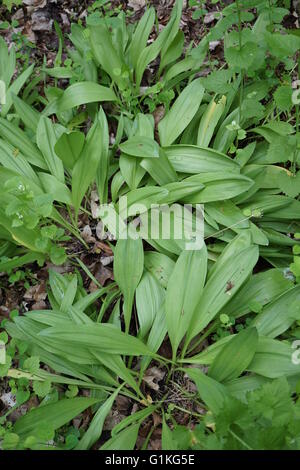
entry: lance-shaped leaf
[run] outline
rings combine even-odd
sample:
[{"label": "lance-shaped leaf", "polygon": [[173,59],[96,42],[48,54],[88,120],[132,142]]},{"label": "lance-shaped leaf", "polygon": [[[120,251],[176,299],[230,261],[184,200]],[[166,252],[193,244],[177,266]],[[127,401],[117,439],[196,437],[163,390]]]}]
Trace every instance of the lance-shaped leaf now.
[{"label": "lance-shaped leaf", "polygon": [[288,377],[293,375],[298,376],[300,372],[299,351],[296,347],[292,348],[292,344],[266,337],[260,337],[259,340],[256,352],[253,359],[247,368],[250,371],[265,377],[272,378],[278,378],[284,376]]},{"label": "lance-shaped leaf", "polygon": [[137,62],[142,52],[146,47],[149,35],[153,27],[155,19],[155,11],[153,7],[151,7],[147,10],[146,10],[143,16],[138,23],[132,37],[132,40],[128,49],[128,53],[131,58],[132,63],[134,68],[136,68]]},{"label": "lance-shaped leaf", "polygon": [[72,193],[73,203],[77,214],[79,209],[82,200],[90,184],[95,180],[98,166],[99,165],[101,148],[99,144],[101,142],[102,134],[102,128],[101,123],[97,116],[93,125],[87,135],[86,142],[80,156],[75,164],[72,175]]},{"label": "lance-shaped leaf", "polygon": [[32,409],[25,415],[20,418],[15,424],[13,428],[14,432],[18,433],[23,437],[29,435],[37,429],[41,423],[45,424],[50,429],[55,430],[66,424],[75,417],[81,413],[87,408],[98,402],[99,399],[83,397],[77,397],[69,399],[63,399],[51,404],[40,406],[37,408]]},{"label": "lance-shaped leaf", "polygon": [[216,103],[213,99],[208,106],[201,119],[198,131],[197,145],[203,147],[208,147],[212,137],[215,129],[224,111],[226,102],[226,97],[224,96]]},{"label": "lance-shaped leaf", "polygon": [[101,139],[98,144],[100,148],[100,158],[96,180],[99,194],[100,202],[102,204],[107,202],[108,192],[108,183],[109,161],[109,136],[108,125],[105,113],[101,106],[98,116],[100,127],[102,132]]},{"label": "lance-shaped leaf", "polygon": [[176,263],[168,283],[166,297],[166,318],[168,333],[172,346],[174,360],[180,342],[184,336],[188,328],[195,309],[201,297],[207,270],[207,252],[206,247],[204,244],[201,250],[183,251],[180,255]]},{"label": "lance-shaped leaf", "polygon": [[255,354],[258,342],[258,334],[255,327],[242,330],[229,342],[225,345],[213,361],[209,371],[209,376],[220,382],[225,382],[236,378],[247,369]]},{"label": "lance-shaped leaf", "polygon": [[75,346],[75,345],[104,352],[110,354],[141,355],[152,355],[151,351],[138,339],[120,331],[116,326],[109,324],[74,325],[69,322],[60,321],[59,326],[47,328],[42,330],[39,335],[42,338],[54,339],[57,341]]},{"label": "lance-shaped leaf", "polygon": [[204,89],[199,78],[189,84],[181,93],[174,103],[170,110],[166,115],[159,123],[158,127],[160,140],[162,146],[166,146],[171,145],[184,130],[190,122],[196,113],[201,103],[204,92]]},{"label": "lance-shaped leaf", "polygon": [[23,131],[13,123],[6,119],[0,118],[0,136],[15,148],[19,150],[30,163],[38,167],[46,170],[47,166],[42,155],[37,148],[32,142],[24,131]]},{"label": "lance-shaped leaf", "polygon": [[239,165],[235,161],[224,154],[215,150],[200,147],[192,145],[187,145],[179,144],[165,147],[164,150],[173,167],[177,172],[193,174],[207,173],[225,171],[239,173],[240,169]]},{"label": "lance-shaped leaf", "polygon": [[118,388],[101,406],[97,411],[94,416],[87,430],[84,434],[75,448],[75,450],[86,450],[92,447],[95,443],[100,437],[102,433],[103,427],[104,422],[111,409],[114,402],[121,388]]},{"label": "lance-shaped leaf", "polygon": [[23,100],[13,93],[11,93],[12,100],[14,105],[14,107],[18,115],[21,119],[25,125],[27,127],[33,131],[35,133],[36,133],[40,117],[40,115],[35,109],[30,106]]},{"label": "lance-shaped leaf", "polygon": [[119,239],[116,245],[114,253],[114,277],[121,290],[124,297],[124,310],[125,326],[126,332],[128,332],[130,323],[135,290],[136,290],[142,276],[144,263],[144,253],[142,240],[139,238],[135,240],[131,238]]},{"label": "lance-shaped leaf", "polygon": [[13,103],[12,94],[16,94],[17,95],[28,79],[32,73],[34,68],[34,64],[32,64],[21,73],[13,82],[8,89],[6,93],[6,103],[2,106],[1,113],[2,116],[5,117],[9,111]]},{"label": "lance-shaped leaf", "polygon": [[112,436],[99,450],[111,451],[124,450],[128,451],[129,450],[133,450],[137,439],[138,435],[139,428],[141,423],[139,422],[130,426],[129,426],[115,435]]},{"label": "lance-shaped leaf", "polygon": [[40,119],[37,130],[37,144],[44,157],[46,163],[49,170],[52,175],[56,177],[59,182],[64,183],[64,170],[62,162],[56,154],[54,149],[57,139],[55,132],[54,127],[50,119],[43,116]]},{"label": "lance-shaped leaf", "polygon": [[275,268],[253,275],[245,284],[231,301],[222,309],[222,313],[238,318],[250,312],[252,305],[254,299],[256,304],[262,307],[275,299],[284,292],[289,290],[293,286],[292,281],[285,278],[283,270]]},{"label": "lance-shaped leaf", "polygon": [[102,86],[97,83],[91,82],[85,81],[87,82],[79,82],[72,85],[67,88],[64,92],[61,98],[54,103],[53,106],[51,102],[48,109],[47,107],[44,114],[48,115],[55,113],[60,113],[67,110],[80,105],[85,104],[97,102],[114,101],[117,99],[114,93],[110,88]]},{"label": "lance-shaped leaf", "polygon": [[252,324],[256,327],[260,335],[275,338],[287,330],[295,321],[300,319],[300,285],[297,285],[281,295],[271,303],[266,306],[259,315],[256,316]]},{"label": "lance-shaped leaf", "polygon": [[143,74],[148,64],[154,60],[162,50],[162,55],[164,55],[166,51],[172,42],[174,38],[178,32],[178,27],[181,16],[183,0],[177,0],[173,9],[169,22],[158,36],[155,41],[148,46],[143,49],[140,54],[136,66],[136,86],[138,90],[142,80]]},{"label": "lance-shaped leaf", "polygon": [[164,301],[165,295],[165,291],[158,281],[153,275],[146,271],[145,271],[138,286],[136,290],[136,305],[140,328],[139,335],[142,339],[146,336],[152,326],[154,320],[161,306]]},{"label": "lance-shaped leaf", "polygon": [[242,175],[220,172],[216,172],[214,173],[205,173],[191,176],[184,181],[189,182],[199,182],[199,184],[204,185],[204,189],[185,198],[183,202],[190,203],[206,203],[221,200],[227,200],[239,195],[250,189],[254,184],[253,180]]},{"label": "lance-shaped leaf", "polygon": [[201,298],[195,310],[187,335],[186,343],[188,344],[190,340],[203,330],[208,324],[220,311],[238,290],[248,277],[257,261],[259,252],[257,246],[252,246],[245,249],[237,250],[231,258],[220,258],[216,263],[214,272],[209,279],[205,287]]}]

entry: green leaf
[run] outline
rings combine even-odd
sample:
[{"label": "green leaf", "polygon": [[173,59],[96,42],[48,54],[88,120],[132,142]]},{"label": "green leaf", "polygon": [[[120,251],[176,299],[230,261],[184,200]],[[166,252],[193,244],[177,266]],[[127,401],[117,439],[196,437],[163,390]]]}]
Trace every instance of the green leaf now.
[{"label": "green leaf", "polygon": [[285,278],[283,270],[279,269],[269,269],[269,270],[252,275],[250,278],[239,291],[227,304],[222,310],[223,313],[238,318],[250,312],[251,310],[251,303],[255,298],[255,301],[263,306],[274,300],[277,297],[284,292],[289,290],[292,286],[292,282]]},{"label": "green leaf", "polygon": [[33,381],[33,390],[39,397],[44,398],[50,392],[51,388],[51,382],[50,380],[46,380],[44,381]]},{"label": "green leaf", "polygon": [[34,145],[25,132],[11,122],[6,119],[0,118],[0,136],[9,143],[13,147],[20,150],[28,162],[38,167],[43,169],[47,169],[47,166],[45,162],[43,157],[36,146]]},{"label": "green leaf", "polygon": [[233,173],[239,173],[239,165],[234,160],[219,152],[211,149],[199,147],[191,145],[173,145],[168,147],[164,148],[166,154],[173,167],[177,172],[193,174],[207,173],[225,171],[229,171]]},{"label": "green leaf", "polygon": [[55,132],[54,127],[50,119],[42,116],[40,119],[37,130],[37,144],[44,157],[46,163],[49,170],[52,175],[56,177],[59,182],[64,183],[64,170],[62,162],[58,157],[55,152],[54,148],[57,140]]},{"label": "green leaf", "polygon": [[[215,268],[204,288],[202,296],[195,311],[187,333],[187,343],[205,328],[211,320],[215,317],[242,285],[250,274],[258,259],[258,246],[250,246],[249,248],[243,249],[238,249],[234,250],[233,257],[220,257],[215,264]],[[230,243],[226,249],[230,248]],[[234,239],[231,243],[235,243]]]},{"label": "green leaf", "polygon": [[258,340],[258,334],[256,328],[246,328],[248,329],[241,330],[230,342],[225,345],[213,361],[209,370],[209,376],[220,382],[225,382],[237,378],[245,370],[252,360],[256,351]]},{"label": "green leaf", "polygon": [[257,45],[251,42],[247,42],[239,48],[238,46],[225,48],[225,56],[226,60],[230,67],[236,67],[240,69],[244,69],[247,70],[252,64],[255,58],[255,54],[257,50]]},{"label": "green leaf", "polygon": [[97,403],[98,399],[82,397],[77,397],[72,399],[63,399],[53,404],[45,405],[32,409],[25,415],[18,419],[18,420],[13,427],[14,432],[23,437],[31,435],[41,423],[46,424],[48,428],[55,430],[67,423],[87,408]]},{"label": "green leaf", "polygon": [[299,363],[293,363],[293,352],[297,353],[297,350],[293,349],[289,343],[269,338],[260,337],[259,340],[257,349],[253,359],[249,366],[246,368],[250,371],[268,378],[278,378],[283,376],[287,377],[300,374],[300,367]]},{"label": "green leaf", "polygon": [[85,137],[83,133],[78,131],[74,131],[69,133],[63,133],[57,141],[54,148],[56,154],[62,161],[64,165],[68,170],[72,170],[74,166],[80,155],[84,145]]},{"label": "green leaf", "polygon": [[201,297],[206,276],[207,266],[207,252],[205,244],[201,250],[187,251],[182,251],[176,263],[169,280],[167,288],[166,299],[166,319],[169,337],[172,345],[173,355],[173,360],[176,356],[176,353],[180,342],[188,329],[195,309]]},{"label": "green leaf", "polygon": [[34,68],[34,63],[27,68],[16,78],[8,89],[6,93],[6,104],[3,105],[1,109],[1,114],[4,118],[5,117],[9,111],[13,103],[13,100],[12,95],[15,94],[17,95],[24,85],[32,73]]},{"label": "green leaf", "polygon": [[300,171],[298,171],[295,175],[284,172],[280,175],[280,177],[278,181],[279,185],[279,188],[288,196],[294,198],[298,196],[300,192]]},{"label": "green leaf", "polygon": [[55,113],[61,113],[75,107],[85,104],[97,102],[116,101],[117,99],[114,93],[111,89],[98,84],[93,82],[79,82],[72,85],[67,88],[64,92],[61,98],[55,103],[54,108],[50,103],[49,110],[45,109],[45,114],[48,115]]},{"label": "green leaf", "polygon": [[141,355],[152,355],[151,351],[139,340],[136,338],[118,330],[116,326],[109,324],[74,325],[73,325],[62,320],[59,326],[47,328],[41,331],[39,337],[47,339],[54,339],[58,342],[64,342],[71,345],[81,346],[110,354]]},{"label": "green leaf", "polygon": [[260,335],[275,338],[290,328],[290,327],[295,321],[300,319],[300,284],[290,289],[265,307],[259,315],[257,315],[252,323],[252,325],[256,327]]},{"label": "green leaf", "polygon": [[127,333],[129,331],[134,295],[136,289],[140,281],[143,271],[144,259],[143,244],[141,239],[135,239],[129,238],[127,239],[119,239],[116,245],[114,255],[114,277],[121,290],[124,297],[124,315],[126,331]]},{"label": "green leaf", "polygon": [[90,184],[95,180],[100,159],[101,147],[98,145],[101,140],[103,132],[102,126],[98,116],[97,116],[93,125],[87,135],[86,142],[80,156],[76,162],[72,174],[72,195],[74,207],[77,215],[82,200]]},{"label": "green leaf", "polygon": [[138,60],[141,54],[146,47],[149,35],[153,27],[155,19],[155,8],[151,7],[146,10],[144,14],[137,24],[136,28],[133,34],[132,39],[128,51],[128,53],[131,58],[134,70],[136,68]]},{"label": "green leaf", "polygon": [[139,330],[139,337],[144,338],[148,333],[151,328],[157,313],[159,309],[164,301],[165,296],[165,292],[163,288],[158,281],[153,275],[146,271],[143,275],[139,284],[136,290],[136,306],[140,329]]},{"label": "green leaf", "polygon": [[146,251],[144,255],[144,262],[145,268],[154,276],[155,276],[158,281],[162,286],[162,287],[166,288],[171,274],[174,268],[175,263],[172,259],[165,255],[161,253],[153,251]]},{"label": "green leaf", "polygon": [[[200,79],[196,79],[186,86],[174,103],[169,111],[163,119],[159,122],[158,127],[161,145],[163,146],[167,146],[173,143],[189,124],[196,113],[201,103],[204,92],[204,90]],[[181,119],[177,119],[179,115]]]},{"label": "green leaf", "polygon": [[140,423],[136,423],[119,432],[119,433],[110,438],[100,449],[101,450],[109,451],[126,450],[126,451],[133,450],[137,440]]},{"label": "green leaf", "polygon": [[120,145],[120,150],[126,154],[137,157],[144,158],[154,158],[152,157],[159,158],[159,147],[155,140],[148,137],[142,136],[133,136],[125,142]]},{"label": "green leaf", "polygon": [[283,86],[278,87],[273,96],[277,107],[278,107],[280,111],[289,111],[293,105],[292,100],[292,95],[293,91],[291,86],[287,85],[283,85]]},{"label": "green leaf", "polygon": [[106,203],[108,196],[108,185],[109,163],[109,134],[108,125],[105,113],[101,106],[98,116],[99,124],[102,132],[100,140],[101,144],[99,152],[99,163],[96,181],[99,193],[100,203]]},{"label": "green leaf", "polygon": [[212,378],[206,375],[199,369],[191,368],[186,368],[188,369],[183,369],[190,379],[194,381],[197,387],[199,394],[201,398],[208,407],[214,414],[218,414],[224,404],[225,398],[229,395],[224,385],[220,383]]},{"label": "green leaf", "polygon": [[104,423],[105,420],[110,411],[113,404],[121,388],[118,388],[104,403],[97,411],[89,425],[87,430],[82,437],[77,445],[76,444],[75,450],[85,450],[90,449],[101,436]]},{"label": "green leaf", "polygon": [[198,129],[197,146],[204,147],[208,147],[216,127],[224,111],[226,102],[226,97],[222,95],[222,98],[216,103],[213,98],[208,106],[205,111],[200,121],[199,127]]},{"label": "green leaf", "polygon": [[165,417],[166,416],[163,416],[162,433],[161,440],[162,438],[162,449],[163,451],[170,450],[177,450],[178,448],[178,443],[174,440],[172,436],[172,432],[166,422]]}]

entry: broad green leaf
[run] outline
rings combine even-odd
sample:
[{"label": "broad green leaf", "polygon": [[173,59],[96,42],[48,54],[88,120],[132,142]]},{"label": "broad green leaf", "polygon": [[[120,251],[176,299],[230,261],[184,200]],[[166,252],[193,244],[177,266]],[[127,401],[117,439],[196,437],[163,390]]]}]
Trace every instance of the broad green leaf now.
[{"label": "broad green leaf", "polygon": [[154,159],[146,158],[142,160],[140,164],[150,175],[159,185],[165,185],[177,181],[178,179],[176,172],[173,168],[167,157],[163,149],[159,149],[159,157]]},{"label": "broad green leaf", "polygon": [[47,405],[40,406],[37,408],[32,409],[25,415],[18,419],[18,421],[14,424],[13,428],[15,432],[23,437],[29,435],[38,428],[41,423],[46,424],[51,429],[55,430],[63,426],[86,409],[96,403],[97,403],[98,399],[82,397],[77,397],[69,399],[62,399],[55,403]]},{"label": "broad green leaf", "polygon": [[114,253],[114,277],[121,290],[124,297],[124,313],[126,332],[129,331],[130,322],[135,290],[136,290],[142,276],[143,271],[144,259],[143,244],[141,238],[135,239],[129,238],[127,239],[119,239],[116,245]]},{"label": "broad green leaf", "polygon": [[165,53],[171,43],[178,32],[179,21],[180,21],[183,3],[182,0],[177,0],[173,9],[171,15],[169,22],[152,44],[144,48],[139,57],[136,66],[136,86],[137,90],[139,90],[143,75],[147,65],[155,59],[162,50],[162,55]]},{"label": "broad green leaf", "polygon": [[20,151],[28,161],[30,163],[38,167],[43,169],[47,169],[47,166],[42,155],[41,154],[38,149],[31,141],[25,132],[11,122],[6,119],[0,118],[0,136],[5,140],[12,146]]},{"label": "broad green leaf", "polygon": [[61,159],[63,163],[65,168],[69,170],[72,170],[75,164],[78,159],[83,148],[84,144],[85,137],[83,133],[78,131],[74,131],[69,133],[63,133],[56,143],[54,149],[57,156]]},{"label": "broad green leaf", "polygon": [[41,338],[49,339],[53,339],[60,342],[64,342],[73,346],[81,346],[110,354],[141,355],[151,355],[151,352],[141,341],[134,337],[120,331],[113,325],[107,324],[75,325],[61,321],[59,326],[44,329],[40,334]]},{"label": "broad green leaf", "polygon": [[205,186],[197,193],[195,193],[184,198],[184,202],[189,203],[206,203],[221,200],[231,199],[249,190],[254,184],[253,180],[242,175],[235,174],[231,173],[218,172],[214,173],[205,173],[191,176],[184,180],[185,182],[198,183]]},{"label": "broad green leaf", "polygon": [[14,173],[25,177],[28,181],[32,181],[38,187],[40,187],[40,183],[38,178],[31,166],[26,159],[18,149],[16,149],[11,145],[4,141],[5,140],[0,139],[0,163],[6,168],[13,171]]},{"label": "broad green leaf", "polygon": [[152,157],[159,158],[159,147],[155,140],[148,137],[142,136],[133,136],[125,142],[119,145],[121,151],[128,155],[143,158],[154,158]]},{"label": "broad green leaf", "polygon": [[173,359],[175,359],[177,350],[180,342],[188,329],[195,309],[201,297],[203,288],[205,282],[207,267],[207,252],[205,244],[201,250],[183,251],[180,255],[176,263],[168,282],[166,297],[166,319],[169,337],[172,345],[173,355]]},{"label": "broad green leaf", "polygon": [[269,303],[292,287],[292,282],[284,277],[283,270],[277,269],[269,269],[269,270],[253,275],[222,310],[222,313],[238,318],[250,312],[251,310],[251,303],[253,299],[262,306]]},{"label": "broad green leaf", "polygon": [[290,327],[296,320],[300,320],[300,285],[297,285],[281,295],[263,309],[261,313],[257,315],[252,323],[252,325],[256,327],[260,335],[275,338],[290,328]]},{"label": "broad green leaf", "polygon": [[6,102],[2,107],[1,112],[1,116],[5,117],[9,111],[13,103],[12,94],[16,94],[17,95],[28,79],[32,73],[34,68],[34,63],[27,68],[16,78],[8,89],[6,93]]},{"label": "broad green leaf", "polygon": [[256,263],[258,259],[258,246],[252,246],[246,249],[237,250],[233,257],[228,259],[224,259],[220,258],[216,263],[214,273],[212,274],[204,288],[202,296],[195,311],[187,333],[187,343],[205,328],[208,324],[220,311],[227,303],[230,299],[238,290],[248,277]]},{"label": "broad green leaf", "polygon": [[[119,55],[112,42],[112,36],[104,19],[98,18],[94,15],[88,17],[87,23],[90,33],[90,40],[92,51],[96,61],[111,78],[120,87],[123,89],[128,85],[128,77],[124,77],[123,73],[125,70],[125,64]],[[109,98],[109,101],[114,101],[116,98],[113,92],[109,90],[114,98]],[[104,101],[103,98],[95,101]],[[98,88],[101,85],[97,85]]]},{"label": "broad green leaf", "polygon": [[258,334],[256,328],[249,328],[242,330],[229,342],[225,345],[213,361],[209,370],[209,376],[220,382],[225,382],[237,378],[248,366],[253,358],[256,351],[258,340]]},{"label": "broad green leaf", "polygon": [[62,202],[68,205],[72,205],[72,195],[68,187],[54,176],[47,173],[39,173],[39,177],[41,181],[43,187],[46,193],[51,195],[53,199],[57,201]]},{"label": "broad green leaf", "polygon": [[[204,92],[204,89],[199,79],[196,79],[189,84],[181,93],[167,114],[159,123],[158,127],[161,145],[166,146],[171,145],[184,130],[190,122],[196,113],[201,103]],[[179,115],[181,119],[177,119]]]},{"label": "broad green leaf", "polygon": [[226,97],[222,95],[222,98],[216,103],[213,99],[208,106],[201,119],[198,131],[197,146],[204,147],[208,147],[216,127],[224,111],[226,102]]},{"label": "broad green leaf", "polygon": [[[292,348],[291,343],[276,340],[271,338],[260,337],[259,340],[257,349],[253,359],[247,369],[252,372],[265,377],[274,379],[284,376],[289,377],[295,375],[299,376],[300,370],[299,355],[297,350]],[[295,361],[293,361],[293,354],[295,354]]]},{"label": "broad green leaf", "polygon": [[151,274],[149,272],[145,271],[138,286],[136,290],[136,306],[140,329],[139,330],[139,337],[144,338],[147,334],[151,328],[154,321],[155,317],[161,306],[164,301],[165,296],[165,292],[163,288],[159,283],[157,279]]},{"label": "broad green leaf", "polygon": [[107,202],[108,194],[108,186],[109,164],[109,133],[107,120],[104,112],[101,106],[98,114],[98,118],[100,126],[102,132],[101,139],[99,143],[99,147],[101,141],[100,153],[99,158],[100,158],[97,175],[96,181],[98,189],[100,201],[102,204]]},{"label": "broad green leaf", "polygon": [[35,133],[36,133],[40,117],[40,115],[34,108],[30,106],[23,100],[13,93],[11,93],[13,104],[18,115],[24,123],[26,127],[30,129]]},{"label": "broad green leaf", "polygon": [[42,116],[40,119],[37,130],[37,144],[44,158],[48,168],[51,174],[55,177],[62,183],[64,183],[64,170],[62,162],[58,157],[55,152],[54,148],[57,140],[55,132],[54,127],[50,119]]},{"label": "broad green leaf", "polygon": [[136,68],[138,60],[142,52],[145,48],[147,44],[148,38],[153,26],[155,19],[155,11],[153,7],[150,7],[144,14],[137,24],[135,31],[134,31],[130,45],[128,49],[128,53],[131,58],[132,64],[134,69]]},{"label": "broad green leaf", "polygon": [[138,386],[132,375],[130,370],[125,365],[123,360],[120,356],[112,354],[107,354],[100,352],[92,351],[95,356],[99,361],[102,364],[108,369],[112,371],[116,376],[120,378],[139,395],[142,396]]},{"label": "broad green leaf", "polygon": [[82,200],[90,184],[95,180],[97,173],[97,169],[99,165],[101,148],[98,143],[101,142],[103,130],[98,115],[93,125],[87,135],[86,142],[80,156],[76,162],[72,174],[72,195],[74,207],[77,214]]},{"label": "broad green leaf", "polygon": [[223,154],[212,149],[198,147],[193,145],[173,145],[164,148],[164,150],[173,167],[177,172],[193,174],[207,173],[225,171],[236,173],[240,171],[239,166],[235,161]]},{"label": "broad green leaf", "polygon": [[81,105],[90,103],[112,101],[116,101],[116,97],[114,93],[111,89],[98,84],[93,82],[79,82],[69,86],[64,92],[61,98],[56,102],[54,107],[50,106],[48,112],[46,112],[47,115],[55,113],[61,113],[70,109]]}]

